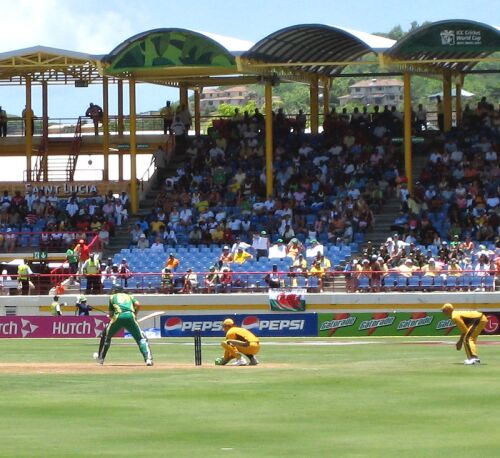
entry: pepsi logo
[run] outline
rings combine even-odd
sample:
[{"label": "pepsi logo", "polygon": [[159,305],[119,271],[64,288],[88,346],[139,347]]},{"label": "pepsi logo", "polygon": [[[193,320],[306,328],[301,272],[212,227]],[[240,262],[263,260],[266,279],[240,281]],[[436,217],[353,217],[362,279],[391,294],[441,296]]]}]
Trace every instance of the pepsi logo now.
[{"label": "pepsi logo", "polygon": [[258,330],[260,327],[260,321],[258,317],[254,316],[248,316],[243,319],[242,323],[242,327],[249,330]]},{"label": "pepsi logo", "polygon": [[166,332],[178,331],[182,330],[183,324],[183,320],[178,317],[171,317],[173,318],[168,318],[165,322],[164,328]]}]

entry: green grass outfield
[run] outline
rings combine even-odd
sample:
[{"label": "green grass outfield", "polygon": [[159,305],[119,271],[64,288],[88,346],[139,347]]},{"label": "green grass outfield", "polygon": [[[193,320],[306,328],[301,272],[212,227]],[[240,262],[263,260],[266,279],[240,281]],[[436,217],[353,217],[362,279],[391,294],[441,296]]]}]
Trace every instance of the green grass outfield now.
[{"label": "green grass outfield", "polygon": [[218,457],[443,457],[500,457],[500,348],[498,338],[480,337],[481,367],[463,366],[464,353],[455,351],[453,338],[419,338],[300,339],[264,339],[258,367],[215,367],[212,360],[222,352],[215,339],[203,339],[203,367],[195,367],[192,340],[170,338],[151,341],[156,365],[151,368],[144,366],[135,344],[129,340],[115,339],[104,367],[98,366],[90,359],[98,340],[2,340],[0,363],[0,457],[9,457]]}]

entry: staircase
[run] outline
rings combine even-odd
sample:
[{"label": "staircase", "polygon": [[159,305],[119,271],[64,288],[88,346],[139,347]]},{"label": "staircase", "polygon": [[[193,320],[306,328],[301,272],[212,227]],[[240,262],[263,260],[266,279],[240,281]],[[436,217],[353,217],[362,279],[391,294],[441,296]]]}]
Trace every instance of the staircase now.
[{"label": "staircase", "polygon": [[48,155],[50,141],[47,136],[43,136],[39,143],[38,154],[33,171],[33,176],[35,181],[58,181],[69,182],[73,181],[81,146],[81,116],[77,123],[69,155]]},{"label": "staircase", "polygon": [[[151,214],[158,191],[152,189],[152,183],[156,183],[156,171],[145,184],[146,193],[139,203],[139,209],[138,214],[130,217],[126,224],[116,228],[115,236],[111,239],[109,244],[103,252],[103,258],[111,257],[122,248],[128,248],[130,241],[130,232],[134,226],[142,217]],[[176,175],[177,168],[185,162],[185,155],[176,155],[172,154],[167,169],[167,177],[172,177]],[[175,144],[170,138],[166,144],[166,151],[173,151]]]}]

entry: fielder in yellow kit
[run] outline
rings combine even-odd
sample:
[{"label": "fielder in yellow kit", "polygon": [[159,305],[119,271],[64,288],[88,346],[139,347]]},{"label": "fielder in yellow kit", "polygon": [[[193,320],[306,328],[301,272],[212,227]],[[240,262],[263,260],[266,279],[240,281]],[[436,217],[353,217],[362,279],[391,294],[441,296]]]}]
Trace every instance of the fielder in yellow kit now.
[{"label": "fielder in yellow kit", "polygon": [[[231,365],[241,366],[252,365],[256,365],[259,363],[255,355],[259,352],[260,348],[259,339],[250,331],[241,327],[237,327],[232,319],[229,318],[224,320],[223,325],[223,329],[226,334],[226,340],[220,343],[224,350],[224,356],[221,358],[216,358],[215,363],[217,365],[226,365],[230,360],[235,359],[237,360]],[[248,363],[243,355],[245,355],[249,359]]]},{"label": "fielder in yellow kit", "polygon": [[486,316],[482,312],[476,311],[456,311],[451,303],[446,303],[442,308],[443,313],[450,317],[462,333],[456,345],[457,350],[461,349],[463,345],[467,358],[464,362],[465,365],[470,365],[479,364],[480,360],[477,354],[476,344],[477,338],[486,325],[488,320]]}]

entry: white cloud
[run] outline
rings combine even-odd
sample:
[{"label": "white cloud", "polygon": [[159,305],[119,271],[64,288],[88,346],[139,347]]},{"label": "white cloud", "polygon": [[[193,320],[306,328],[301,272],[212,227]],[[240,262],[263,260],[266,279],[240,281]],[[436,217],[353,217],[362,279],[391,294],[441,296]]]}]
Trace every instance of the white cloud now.
[{"label": "white cloud", "polygon": [[[135,33],[130,18],[135,18],[125,6],[114,8],[114,1],[105,3],[89,0],[79,3],[69,1],[51,0],[17,0],[15,8],[11,6],[12,2],[8,0],[0,0],[0,6],[2,10],[2,40],[0,44],[0,52],[40,45],[96,54],[103,54],[107,53],[124,40]],[[1,4],[9,2],[9,7]]]}]

